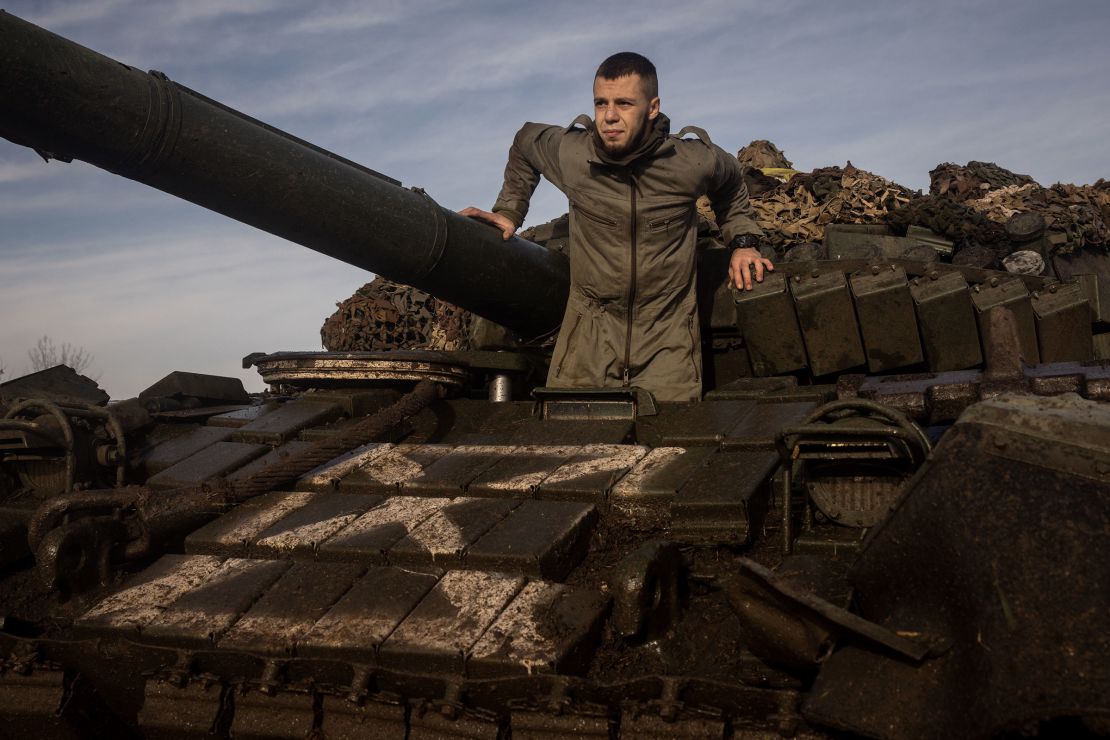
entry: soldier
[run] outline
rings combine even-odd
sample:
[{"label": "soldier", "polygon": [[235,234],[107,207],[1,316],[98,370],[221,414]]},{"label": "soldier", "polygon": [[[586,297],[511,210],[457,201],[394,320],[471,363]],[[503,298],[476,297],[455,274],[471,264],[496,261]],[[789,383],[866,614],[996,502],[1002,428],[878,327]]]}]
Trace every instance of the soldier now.
[{"label": "soldier", "polygon": [[[497,225],[507,240],[523,222],[541,174],[568,196],[570,207],[570,295],[548,375],[549,387],[642,387],[663,401],[689,401],[701,398],[701,351],[695,287],[696,198],[707,193],[727,244],[733,249],[728,273],[734,285],[748,289],[774,266],[757,251],[762,232],[754,221],[738,161],[711,142],[705,132],[692,126],[670,136],[669,119],[661,113],[655,65],[639,54],[624,51],[607,58],[598,69],[593,84],[595,119],[580,115],[568,128],[526,122],[510,147],[502,190],[490,213],[472,206],[459,212]],[[698,139],[681,138],[692,132]]]}]

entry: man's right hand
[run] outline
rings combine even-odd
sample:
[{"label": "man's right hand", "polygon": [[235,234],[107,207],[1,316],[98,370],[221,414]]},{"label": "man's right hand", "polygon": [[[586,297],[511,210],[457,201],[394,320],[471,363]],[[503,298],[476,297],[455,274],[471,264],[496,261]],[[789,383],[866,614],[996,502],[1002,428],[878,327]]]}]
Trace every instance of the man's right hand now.
[{"label": "man's right hand", "polygon": [[462,216],[479,219],[488,223],[498,228],[502,231],[503,239],[507,240],[512,237],[516,230],[516,225],[506,217],[499,214],[487,211],[471,206],[463,209],[458,212]]}]

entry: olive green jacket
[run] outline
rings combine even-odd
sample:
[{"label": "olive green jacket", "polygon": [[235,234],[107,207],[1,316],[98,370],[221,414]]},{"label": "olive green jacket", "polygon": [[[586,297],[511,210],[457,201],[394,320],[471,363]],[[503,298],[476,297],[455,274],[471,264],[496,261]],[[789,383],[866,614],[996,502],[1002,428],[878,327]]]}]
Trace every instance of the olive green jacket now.
[{"label": "olive green jacket", "polygon": [[[505,172],[504,185],[493,209],[520,227],[527,213],[529,201],[542,174],[566,195],[570,202],[570,296],[548,374],[549,387],[596,387],[635,386],[647,389],[663,402],[701,399],[701,348],[695,289],[696,198],[708,194],[727,244],[737,235],[762,233],[754,221],[738,160],[710,142],[704,132],[691,128],[671,137],[665,115],[655,118],[657,146],[629,162],[613,162],[595,142],[593,121],[582,115],[568,128],[527,122],[514,138]],[[689,130],[697,133],[701,140],[680,138]]]}]

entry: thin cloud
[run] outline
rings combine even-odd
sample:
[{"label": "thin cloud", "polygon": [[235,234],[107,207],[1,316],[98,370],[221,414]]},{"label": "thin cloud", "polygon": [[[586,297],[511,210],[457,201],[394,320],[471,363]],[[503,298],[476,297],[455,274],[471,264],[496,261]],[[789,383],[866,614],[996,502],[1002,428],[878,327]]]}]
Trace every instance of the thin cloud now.
[{"label": "thin cloud", "polygon": [[[153,190],[144,191],[132,190],[125,194],[110,186],[99,192],[84,186],[63,186],[43,191],[22,191],[4,192],[0,200],[0,216],[29,215],[53,212],[75,211],[90,208],[102,212],[123,212],[158,205],[165,202],[165,196]],[[114,197],[104,198],[106,192],[111,192]],[[18,179],[11,182],[23,182]]]},{"label": "thin cloud", "polygon": [[50,167],[35,155],[38,162],[10,162],[0,161],[0,184],[23,182],[30,180],[52,177],[58,174],[59,169]]},{"label": "thin cloud", "polygon": [[379,2],[372,5],[361,2],[322,6],[310,15],[298,19],[288,25],[285,32],[292,34],[309,33],[345,34],[364,31],[370,28],[401,23],[408,19],[417,18],[426,23],[430,15],[460,6],[459,2],[446,2],[439,0],[432,2],[403,2],[395,0],[391,2]]},{"label": "thin cloud", "polygon": [[171,24],[184,24],[221,19],[233,20],[237,17],[277,13],[286,7],[296,7],[294,3],[274,0],[191,0],[187,3],[175,3],[169,17]]},{"label": "thin cloud", "polygon": [[40,10],[20,11],[20,3],[10,3],[9,8],[18,15],[35,24],[50,29],[64,30],[70,27],[83,25],[110,17],[118,10],[128,5],[131,0],[98,0],[94,2],[83,2],[79,3],[67,2],[48,3]]},{"label": "thin cloud", "polygon": [[[459,99],[478,92],[516,87],[537,80],[560,80],[564,82],[588,78],[593,57],[602,54],[592,52],[586,65],[566,65],[566,58],[581,58],[581,48],[609,49],[641,40],[666,37],[686,15],[698,9],[666,7],[631,17],[615,31],[607,24],[595,22],[596,7],[572,5],[562,9],[560,23],[554,26],[544,14],[522,14],[513,17],[513,32],[493,46],[474,42],[490,33],[488,18],[464,12],[454,16],[441,12],[420,20],[437,24],[429,28],[405,28],[373,45],[360,40],[356,49],[340,63],[330,66],[325,73],[309,69],[256,90],[248,99],[251,109],[268,116],[356,114],[400,103],[406,107]],[[430,55],[420,48],[420,42],[426,37],[436,37],[436,52]],[[342,37],[332,43],[344,49]],[[566,27],[576,27],[575,34],[567,34]]]}]

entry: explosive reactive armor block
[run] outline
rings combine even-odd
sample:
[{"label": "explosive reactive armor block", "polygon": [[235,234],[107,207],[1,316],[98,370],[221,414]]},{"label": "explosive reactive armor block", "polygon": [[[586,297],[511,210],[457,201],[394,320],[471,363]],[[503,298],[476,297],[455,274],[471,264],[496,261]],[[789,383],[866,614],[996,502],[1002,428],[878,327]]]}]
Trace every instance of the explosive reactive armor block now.
[{"label": "explosive reactive armor block", "polygon": [[909,288],[916,310],[929,369],[935,372],[964,369],[978,365],[983,359],[974,312],[965,278],[958,272],[932,272],[928,276],[914,279]]},{"label": "explosive reactive armor block", "polygon": [[1091,321],[1091,309],[1083,287],[1078,282],[1061,285],[1052,285],[1045,291],[1033,295],[1032,303],[1041,361],[1047,363],[1073,360],[1084,361],[1093,358],[1093,347]]},{"label": "explosive reactive armor block", "polygon": [[923,355],[911,296],[904,269],[893,265],[888,267],[875,265],[868,270],[851,276],[850,282],[866,350],[869,372],[881,372],[922,362]]},{"label": "explosive reactive armor block", "polygon": [[751,291],[733,291],[735,302],[737,323],[740,328],[749,353],[753,373],[757,376],[779,375],[803,369],[807,366],[805,350],[792,299],[787,289],[787,277],[779,273],[765,275],[763,283],[754,283]]},{"label": "explosive reactive armor block", "polygon": [[790,283],[797,309],[798,317],[813,374],[819,376],[841,371],[864,364],[865,357],[855,312],[844,273],[838,269],[825,272],[814,272],[807,276],[795,276]]},{"label": "explosive reactive armor block", "polygon": [[989,282],[976,286],[971,297],[976,309],[979,326],[984,346],[990,343],[989,313],[992,308],[999,307],[1006,308],[1013,312],[1017,328],[1023,359],[1029,364],[1038,364],[1040,360],[1030,294],[1024,283],[1019,278],[1007,279],[992,278]]}]

